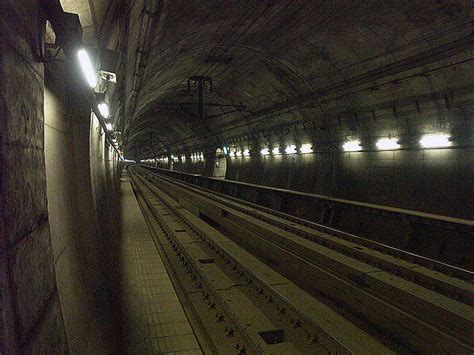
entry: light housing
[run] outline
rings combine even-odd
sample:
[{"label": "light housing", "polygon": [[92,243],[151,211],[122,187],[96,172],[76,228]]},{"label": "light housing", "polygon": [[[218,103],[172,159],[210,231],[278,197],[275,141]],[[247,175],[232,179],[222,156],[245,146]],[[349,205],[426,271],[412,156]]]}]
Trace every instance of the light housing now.
[{"label": "light housing", "polygon": [[313,152],[313,148],[312,148],[311,144],[303,144],[300,148],[300,153],[304,154],[308,153],[312,153]]},{"label": "light housing", "polygon": [[439,148],[446,147],[451,145],[450,136],[447,134],[443,133],[440,133],[436,134],[430,134],[424,135],[420,141],[421,146],[425,148]]},{"label": "light housing", "polygon": [[360,141],[358,140],[350,140],[352,141],[347,141],[347,142],[343,144],[343,147],[344,151],[352,152],[356,151],[360,151],[362,148],[360,145]]},{"label": "light housing", "polygon": [[376,145],[379,150],[395,150],[400,148],[400,144],[398,144],[398,139],[396,138],[381,138],[377,141]]},{"label": "light housing", "polygon": [[296,145],[288,145],[285,149],[285,153],[288,154],[296,154],[297,152],[297,150]]},{"label": "light housing", "polygon": [[91,88],[95,88],[97,85],[97,74],[94,70],[87,52],[85,49],[80,49],[78,52],[78,56],[81,67],[81,68],[88,83]]}]

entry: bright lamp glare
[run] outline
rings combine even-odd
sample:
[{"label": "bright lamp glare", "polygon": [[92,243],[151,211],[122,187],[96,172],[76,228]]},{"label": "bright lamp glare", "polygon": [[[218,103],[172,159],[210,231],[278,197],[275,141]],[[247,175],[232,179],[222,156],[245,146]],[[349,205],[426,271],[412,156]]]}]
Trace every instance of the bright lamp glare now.
[{"label": "bright lamp glare", "polygon": [[288,154],[295,154],[297,152],[296,147],[295,145],[290,145],[285,148],[285,153]]},{"label": "bright lamp glare", "polygon": [[314,152],[313,151],[311,144],[303,144],[300,149],[300,152],[303,154]]},{"label": "bright lamp glare", "polygon": [[224,155],[227,155],[228,151],[228,148],[227,147],[223,147],[223,151]]},{"label": "bright lamp glare", "polygon": [[88,83],[91,88],[95,88],[97,84],[97,76],[93,68],[87,52],[86,50],[82,49],[78,51],[78,55],[81,67]]},{"label": "bright lamp glare", "polygon": [[108,131],[112,131],[112,125],[110,123],[106,123],[106,127]]},{"label": "bright lamp glare", "polygon": [[261,154],[264,156],[269,155],[270,153],[268,148],[265,148],[261,150]]},{"label": "bright lamp glare", "polygon": [[236,157],[241,155],[242,154],[240,150],[236,150],[234,153],[234,154]]},{"label": "bright lamp glare", "polygon": [[99,110],[101,114],[104,118],[108,118],[109,116],[109,112],[108,105],[105,103],[100,103],[98,106]]},{"label": "bright lamp glare", "polygon": [[450,136],[446,134],[433,134],[429,135],[425,135],[420,141],[420,144],[425,148],[427,148],[446,147],[451,145],[451,142],[449,140]]},{"label": "bright lamp glare", "polygon": [[356,140],[352,140],[354,141],[349,141],[344,144],[343,147],[344,151],[359,151],[362,149],[360,145],[360,141]]},{"label": "bright lamp glare", "polygon": [[382,138],[377,141],[376,146],[381,150],[392,150],[400,148],[400,146],[397,142],[397,139],[391,138]]},{"label": "bright lamp glare", "polygon": [[250,154],[248,149],[244,149],[246,150],[243,150],[242,155],[245,156],[249,156]]},{"label": "bright lamp glare", "polygon": [[277,146],[273,148],[272,153],[272,154],[277,155],[281,154],[278,146]]}]

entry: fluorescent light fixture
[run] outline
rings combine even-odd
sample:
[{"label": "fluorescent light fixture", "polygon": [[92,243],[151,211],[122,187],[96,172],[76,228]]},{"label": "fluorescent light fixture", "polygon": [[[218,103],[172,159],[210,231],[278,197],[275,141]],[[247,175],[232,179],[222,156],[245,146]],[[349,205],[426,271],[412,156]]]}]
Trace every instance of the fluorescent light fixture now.
[{"label": "fluorescent light fixture", "polygon": [[112,124],[110,123],[106,123],[106,127],[108,131],[112,131]]},{"label": "fluorescent light fixture", "polygon": [[296,154],[297,152],[296,146],[294,145],[288,145],[285,149],[285,153],[288,154]]},{"label": "fluorescent light fixture", "polygon": [[281,154],[278,146],[274,147],[272,150],[272,154],[277,155]]},{"label": "fluorescent light fixture", "polygon": [[108,118],[109,116],[109,109],[107,104],[105,103],[100,103],[98,106],[99,110],[101,114],[104,118]]},{"label": "fluorescent light fixture", "polygon": [[304,154],[308,153],[312,153],[313,151],[311,144],[303,144],[300,148],[300,153]]},{"label": "fluorescent light fixture", "polygon": [[359,151],[363,148],[360,145],[360,141],[356,140],[351,140],[353,141],[347,141],[347,142],[343,144],[343,147],[344,151],[350,151],[348,152],[355,151]]},{"label": "fluorescent light fixture", "polygon": [[88,83],[91,88],[95,88],[97,84],[97,75],[92,66],[90,59],[86,50],[82,49],[78,51],[78,55],[81,67],[86,79]]},{"label": "fluorescent light fixture", "polygon": [[377,141],[376,146],[381,150],[392,150],[400,148],[400,146],[397,141],[399,139],[393,138],[382,138]]},{"label": "fluorescent light fixture", "polygon": [[420,139],[420,144],[425,148],[435,148],[446,147],[451,145],[451,143],[449,140],[450,136],[447,134],[439,133],[441,134],[430,134],[423,136],[421,140]]},{"label": "fluorescent light fixture", "polygon": [[264,156],[269,155],[270,153],[269,149],[268,148],[264,148],[261,150],[261,154]]},{"label": "fluorescent light fixture", "polygon": [[248,149],[244,149],[246,150],[243,150],[242,155],[245,156],[250,156],[250,153]]}]

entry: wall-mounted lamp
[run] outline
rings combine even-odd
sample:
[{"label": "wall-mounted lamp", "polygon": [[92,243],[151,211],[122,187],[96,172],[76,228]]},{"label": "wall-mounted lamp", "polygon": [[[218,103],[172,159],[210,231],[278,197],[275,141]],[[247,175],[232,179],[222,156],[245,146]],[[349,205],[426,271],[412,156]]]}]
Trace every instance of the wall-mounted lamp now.
[{"label": "wall-mounted lamp", "polygon": [[359,151],[363,148],[360,145],[360,141],[358,140],[353,140],[351,141],[347,141],[347,142],[343,144],[343,147],[344,151],[352,152],[355,151]]},{"label": "wall-mounted lamp", "polygon": [[261,154],[264,156],[269,155],[270,153],[269,149],[268,148],[264,148],[261,150]]},{"label": "wall-mounted lamp", "polygon": [[86,50],[81,48],[78,52],[78,56],[81,67],[81,68],[88,83],[91,88],[95,88],[97,84],[97,75],[92,65],[88,54]]},{"label": "wall-mounted lamp", "polygon": [[438,134],[430,134],[423,136],[421,140],[420,141],[421,146],[425,148],[437,148],[446,147],[451,145],[450,137],[448,134],[440,133]]},{"label": "wall-mounted lamp", "polygon": [[376,145],[379,150],[395,150],[399,148],[400,148],[400,144],[397,143],[398,139],[396,138],[382,138],[377,141]]},{"label": "wall-mounted lamp", "polygon": [[246,149],[242,151],[242,156],[250,156],[250,153],[248,149]]},{"label": "wall-mounted lamp", "polygon": [[274,155],[278,155],[281,154],[279,146],[275,146],[272,150],[272,154]]},{"label": "wall-mounted lamp", "polygon": [[296,146],[294,145],[288,145],[285,149],[285,153],[288,154],[296,154],[297,152]]},{"label": "wall-mounted lamp", "polygon": [[312,148],[311,144],[303,144],[300,148],[300,153],[304,154],[308,153],[312,153],[313,152],[313,148]]},{"label": "wall-mounted lamp", "polygon": [[107,119],[108,117],[109,119],[109,110],[108,105],[104,102],[99,104],[98,103],[98,108],[102,116]]},{"label": "wall-mounted lamp", "polygon": [[96,93],[95,95],[98,106],[98,108],[102,116],[106,119],[109,117],[110,111],[109,113],[109,108],[105,101],[105,93]]}]

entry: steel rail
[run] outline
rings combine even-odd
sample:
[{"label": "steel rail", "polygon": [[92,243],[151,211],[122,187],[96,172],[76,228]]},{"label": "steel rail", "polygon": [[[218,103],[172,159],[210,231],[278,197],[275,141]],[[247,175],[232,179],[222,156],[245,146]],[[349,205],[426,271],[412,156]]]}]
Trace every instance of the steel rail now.
[{"label": "steel rail", "polygon": [[[254,272],[249,270],[239,262],[239,260],[206,235],[206,231],[201,229],[197,226],[189,222],[183,214],[182,208],[176,208],[172,202],[168,201],[161,196],[160,198],[169,209],[184,223],[194,230],[216,253],[218,258],[224,258],[227,265],[236,271],[237,275],[248,284],[255,289],[255,294],[264,297],[267,302],[284,305],[279,309],[284,309],[286,312],[295,314],[298,317],[292,319],[298,321],[297,327],[303,327],[306,325],[307,328],[317,329],[317,334],[315,339],[320,339],[324,341],[323,345],[327,347],[332,351],[343,353],[350,353],[351,351],[339,340],[328,333],[299,310],[296,306],[292,305],[289,301],[272,286]],[[150,185],[151,183],[143,180],[143,177],[141,183]],[[184,252],[180,249],[180,253]]]},{"label": "steel rail", "polygon": [[[453,280],[451,275],[443,276],[430,272],[426,273],[424,269],[419,268],[420,265],[415,263],[414,259],[409,261],[409,263],[398,263],[396,255],[394,261],[384,255],[393,255],[389,253],[384,249],[368,248],[376,251],[374,252],[359,247],[355,248],[354,245],[349,245],[333,238],[340,236],[334,233],[328,235],[325,230],[322,235],[320,229],[315,229],[300,223],[288,223],[289,220],[269,213],[260,211],[255,211],[253,206],[246,206],[242,207],[238,205],[242,201],[229,200],[228,196],[220,196],[214,192],[208,191],[202,191],[193,187],[180,182],[174,181],[169,178],[160,177],[193,192],[204,196],[218,203],[239,211],[262,221],[283,229],[296,235],[335,251],[344,253],[346,255],[373,266],[394,274],[408,281],[416,280],[419,285],[443,294],[447,296],[465,303],[472,303],[473,295],[473,291],[471,286],[472,278],[467,278],[468,282]],[[353,236],[355,238],[341,238],[347,241],[360,245],[359,237]],[[432,264],[428,270],[435,269]],[[469,271],[464,270],[469,276]]]},{"label": "steel rail", "polygon": [[[434,321],[430,318],[422,317],[424,319],[413,318],[416,314],[409,315],[404,313],[403,309],[406,308],[399,302],[390,302],[387,304],[383,301],[384,297],[383,292],[384,294],[384,289],[374,290],[370,291],[375,294],[368,294],[361,288],[358,292],[360,293],[354,297],[364,298],[368,298],[373,299],[373,302],[378,303],[378,307],[391,314],[392,313],[397,314],[418,324],[414,327],[423,327],[425,333],[430,334],[437,337],[442,337],[444,342],[452,349],[463,349],[465,350],[469,348],[469,345],[465,344],[466,340],[463,335],[456,333],[460,340],[456,340],[448,334],[453,334],[454,330],[450,329],[449,325],[451,320],[443,321],[442,312],[437,311],[436,316],[440,322],[442,320],[442,325],[438,325],[437,330],[428,325]],[[267,239],[267,242],[272,244],[276,247],[282,249],[282,252],[286,253],[287,257],[285,259],[292,263],[298,263],[297,259],[301,259],[311,263],[315,263],[312,257],[308,258],[307,256],[301,254],[301,252],[293,250],[289,252],[289,245],[284,245],[274,240],[269,239],[264,236],[257,236],[262,239]],[[160,177],[161,181],[161,185],[164,185],[163,189],[167,189],[168,193],[172,192],[172,193],[176,194],[180,201],[182,195],[177,191],[173,191],[170,184],[179,185],[176,181],[172,182],[167,179]],[[329,271],[328,277],[332,277],[333,282],[339,283],[342,288],[344,284],[344,281],[342,281],[334,274],[334,270],[326,269],[326,275]],[[427,351],[427,345],[412,337],[410,340],[413,346],[417,347],[424,346]],[[245,233],[240,224],[235,224],[233,220],[230,224],[234,223],[233,227],[237,230],[241,229],[241,233]],[[406,297],[410,294],[402,289],[398,292]],[[344,301],[347,301],[349,305],[352,301],[346,297],[348,297],[346,294]],[[398,329],[394,334],[400,338],[400,330]],[[317,268],[321,267],[321,264],[317,262],[318,263],[314,264]],[[248,228],[252,228],[257,225],[253,224],[246,227]],[[413,305],[409,305],[407,310],[412,310]],[[371,314],[368,318],[373,319],[375,315]],[[423,302],[426,300],[421,296],[420,300]],[[469,317],[462,321],[464,322],[468,322]],[[206,204],[206,201],[200,201],[201,204]],[[435,301],[432,306],[438,307]],[[168,180],[168,183],[164,183],[163,179],[164,180]],[[428,302],[429,306],[431,306],[430,300]],[[463,341],[465,345],[461,345]],[[182,198],[185,198],[184,194]],[[229,222],[226,222],[228,226]],[[183,189],[182,185],[180,188]],[[394,310],[393,306],[396,307]],[[200,194],[195,192],[194,192],[196,194]],[[455,301],[453,303],[455,306]],[[457,331],[461,331],[460,329]]]},{"label": "steel rail", "polygon": [[[427,267],[446,274],[454,276],[463,280],[470,281],[474,281],[474,272],[430,258],[420,255],[398,248],[333,228],[328,226],[313,222],[259,205],[203,187],[196,188],[194,184],[184,181],[166,177],[166,178],[181,184],[189,189],[194,189],[203,191],[210,194],[211,198],[216,198],[215,196],[235,202],[256,210],[279,217],[297,224],[347,240],[395,257]],[[463,220],[454,218],[442,219],[441,216],[425,213],[420,215],[413,211],[399,209],[339,199],[318,195],[314,195],[318,198],[322,198],[329,201],[339,202],[357,206],[370,208],[376,210],[380,209],[384,212],[406,214],[407,216],[429,218],[441,223],[445,222],[452,223],[461,223],[461,225],[468,227],[472,227],[474,221]],[[164,177],[159,171],[164,169],[151,168],[146,167],[149,173]],[[233,181],[225,181],[234,184],[249,186],[254,185]],[[289,192],[286,190],[268,187],[263,188],[283,192]],[[294,192],[297,195],[313,195],[313,194]],[[194,175],[200,178],[201,175]],[[290,225],[288,228],[295,227]]]}]

